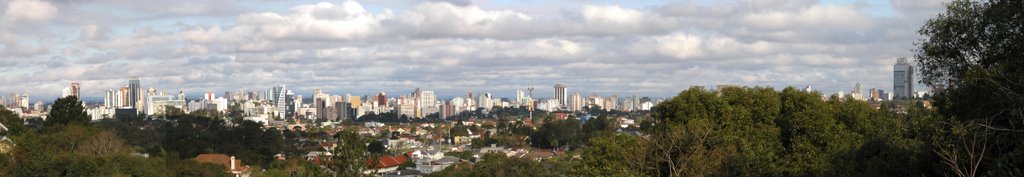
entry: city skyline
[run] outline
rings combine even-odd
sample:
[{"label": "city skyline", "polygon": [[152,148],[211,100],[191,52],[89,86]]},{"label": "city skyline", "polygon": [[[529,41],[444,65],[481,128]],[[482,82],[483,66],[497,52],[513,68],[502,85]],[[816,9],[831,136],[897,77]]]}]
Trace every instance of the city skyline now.
[{"label": "city skyline", "polygon": [[[564,83],[586,94],[646,95],[665,98],[692,86],[736,85],[804,88],[808,85],[827,94],[848,90],[857,82],[868,88],[891,89],[894,58],[912,58],[911,46],[918,37],[914,32],[926,19],[941,11],[941,1],[828,1],[676,2],[645,1],[641,2],[421,1],[406,3],[387,1],[337,1],[235,2],[203,3],[198,2],[146,3],[92,1],[71,3],[57,1],[15,0],[5,3],[4,24],[0,31],[12,35],[3,41],[0,93],[31,93],[35,99],[53,100],[69,82],[79,82],[83,98],[101,98],[108,89],[123,87],[128,76],[140,76],[144,89],[153,88],[171,92],[202,93],[264,88],[286,83],[299,94],[309,95],[315,87],[336,94],[346,93],[407,92],[418,87],[433,89],[439,97],[454,97],[468,90],[489,92],[498,97],[511,98],[516,90]],[[538,89],[536,95],[552,95],[549,89]]]}]

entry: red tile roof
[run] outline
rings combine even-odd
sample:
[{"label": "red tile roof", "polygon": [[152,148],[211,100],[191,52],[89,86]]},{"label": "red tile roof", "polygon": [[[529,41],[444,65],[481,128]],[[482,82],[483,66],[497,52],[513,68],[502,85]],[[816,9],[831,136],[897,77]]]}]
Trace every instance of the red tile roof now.
[{"label": "red tile roof", "polygon": [[[403,155],[398,155],[400,156],[381,156],[376,158],[378,161],[375,166],[377,168],[385,168],[398,166],[406,162],[408,159],[407,157]],[[366,164],[370,165],[374,164],[373,160],[375,159],[373,158],[369,158],[371,159],[367,159]]]},{"label": "red tile roof", "polygon": [[200,154],[194,158],[197,161],[203,163],[211,163],[221,165],[225,167],[229,171],[245,171],[250,167],[242,165],[241,159],[234,159],[235,164],[232,168],[231,157],[224,154]]}]

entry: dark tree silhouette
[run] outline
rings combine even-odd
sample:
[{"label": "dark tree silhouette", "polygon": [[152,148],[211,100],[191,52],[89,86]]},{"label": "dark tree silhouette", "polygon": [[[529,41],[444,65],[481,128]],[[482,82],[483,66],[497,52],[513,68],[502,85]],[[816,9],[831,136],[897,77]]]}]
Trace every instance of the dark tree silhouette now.
[{"label": "dark tree silhouette", "polygon": [[90,120],[90,116],[86,113],[82,104],[76,96],[69,96],[62,98],[58,98],[54,103],[44,124],[47,126],[61,125],[74,124],[87,124]]}]

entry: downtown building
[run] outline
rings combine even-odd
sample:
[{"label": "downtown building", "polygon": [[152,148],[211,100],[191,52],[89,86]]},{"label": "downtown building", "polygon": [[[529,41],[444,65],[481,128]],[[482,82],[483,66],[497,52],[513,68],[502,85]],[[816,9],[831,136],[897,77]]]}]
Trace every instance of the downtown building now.
[{"label": "downtown building", "polygon": [[914,74],[913,70],[913,66],[908,62],[906,58],[897,58],[897,63],[893,67],[894,70],[893,75],[893,92],[894,99],[905,99],[914,97],[913,86],[914,81],[913,76]]}]

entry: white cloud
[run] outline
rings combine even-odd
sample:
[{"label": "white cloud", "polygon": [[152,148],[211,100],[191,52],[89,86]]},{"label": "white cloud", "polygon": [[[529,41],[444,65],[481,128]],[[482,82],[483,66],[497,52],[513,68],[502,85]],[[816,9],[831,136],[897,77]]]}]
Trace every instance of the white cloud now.
[{"label": "white cloud", "polygon": [[288,14],[281,14],[270,12],[243,15],[238,18],[239,28],[250,28],[257,33],[255,37],[263,37],[271,39],[302,40],[320,40],[324,39],[341,40],[353,40],[365,38],[373,34],[378,27],[380,19],[388,18],[389,14],[385,13],[378,16],[367,12],[359,3],[352,1],[347,1],[341,4],[323,2],[311,5],[303,5],[292,8]]},{"label": "white cloud", "polygon": [[871,18],[859,12],[852,7],[848,6],[826,5],[815,5],[808,8],[797,11],[775,11],[763,13],[748,14],[743,18],[742,23],[760,30],[781,30],[822,28],[831,29],[851,29],[860,30],[870,28],[872,24]]},{"label": "white cloud", "polygon": [[[868,87],[882,87],[887,85],[884,67],[896,57],[907,57],[919,22],[932,14],[921,13],[937,7],[898,5],[897,10],[917,9],[906,17],[881,17],[869,15],[854,6],[823,4],[813,0],[794,1],[736,1],[703,3],[677,2],[640,8],[611,4],[588,4],[530,8],[463,1],[457,4],[433,1],[393,6],[386,2],[322,2],[275,9],[256,9],[222,14],[216,4],[234,4],[230,2],[189,2],[164,9],[165,3],[102,1],[81,2],[83,6],[104,9],[128,8],[127,13],[142,13],[138,16],[122,17],[98,15],[79,6],[57,3],[50,16],[16,17],[21,21],[35,18],[34,22],[50,21],[40,28],[0,27],[0,65],[0,73],[11,77],[0,78],[0,93],[29,89],[39,90],[38,95],[56,94],[67,80],[78,80],[91,85],[83,92],[92,94],[124,84],[125,74],[143,75],[145,87],[202,92],[233,90],[238,88],[257,89],[283,83],[293,86],[301,95],[313,87],[339,87],[355,94],[380,91],[401,92],[412,87],[433,88],[441,94],[458,94],[467,90],[492,92],[501,96],[515,89],[564,82],[585,93],[667,96],[693,85],[741,84],[782,87],[790,85],[812,85],[827,92],[846,88],[849,83],[861,82]],[[51,4],[43,1],[15,0],[21,3]],[[8,9],[3,17],[9,21],[13,12]],[[258,8],[262,6],[247,6],[232,9]]]},{"label": "white cloud", "polygon": [[9,3],[4,14],[4,19],[14,22],[40,22],[52,19],[58,12],[58,8],[49,2],[37,0],[14,0]]}]

